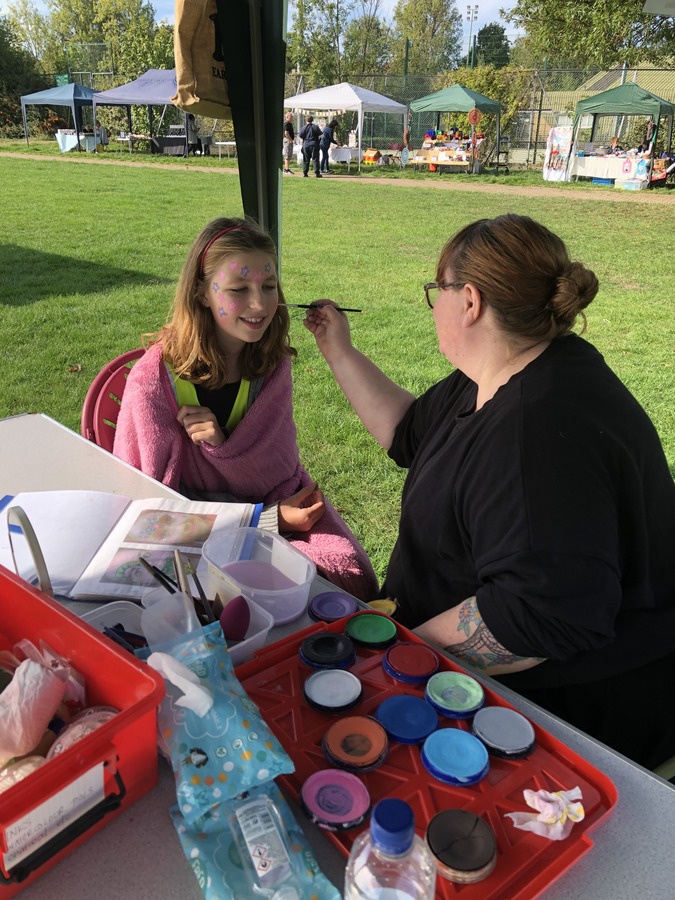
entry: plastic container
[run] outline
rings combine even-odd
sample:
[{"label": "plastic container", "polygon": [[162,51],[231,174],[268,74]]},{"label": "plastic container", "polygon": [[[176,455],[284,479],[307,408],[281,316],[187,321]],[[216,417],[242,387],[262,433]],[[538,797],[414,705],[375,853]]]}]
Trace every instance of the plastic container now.
[{"label": "plastic container", "polygon": [[127,601],[113,601],[83,614],[81,618],[101,632],[106,627],[111,628],[118,624],[122,625],[123,630],[137,634],[141,634],[141,619],[142,609],[138,604]]},{"label": "plastic container", "polygon": [[412,808],[404,800],[390,798],[379,801],[373,809],[369,831],[362,833],[353,844],[346,868],[344,900],[377,900],[384,897],[390,897],[399,900],[421,900],[435,897],[436,867],[432,854],[427,845],[415,832],[415,822]]},{"label": "plastic container", "polygon": [[85,677],[88,703],[92,706],[110,706],[120,710],[118,714],[0,795],[0,899],[5,900],[40,877],[155,786],[157,780],[156,709],[164,694],[164,682],[156,672],[112,644],[93,627],[3,567],[0,567],[0,650],[8,649],[24,637],[38,644],[42,640],[56,652],[68,658]]},{"label": "plastic container", "polygon": [[461,809],[446,809],[436,814],[429,823],[426,834],[426,841],[432,853],[438,874],[452,883],[471,884],[484,880],[494,871],[497,857],[497,844],[495,835],[489,824],[475,813]]},{"label": "plastic container", "polygon": [[209,567],[209,572],[220,585],[228,600],[239,594],[256,603],[271,614],[276,625],[286,624],[302,616],[307,607],[311,585],[316,575],[316,569],[312,561],[297,550],[280,535],[257,528],[239,528],[232,530],[224,530],[211,535],[203,545],[203,555]]}]

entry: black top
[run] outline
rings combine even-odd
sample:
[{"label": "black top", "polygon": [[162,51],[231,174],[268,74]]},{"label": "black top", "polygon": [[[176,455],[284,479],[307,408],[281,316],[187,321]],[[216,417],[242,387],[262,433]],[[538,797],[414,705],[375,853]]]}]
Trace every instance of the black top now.
[{"label": "black top", "polygon": [[221,429],[225,432],[225,427],[234,407],[240,386],[242,382],[238,381],[224,386],[216,390],[212,390],[204,388],[198,385],[195,386],[200,405],[209,409],[213,412]]},{"label": "black top", "polygon": [[477,386],[458,370],[415,400],[396,430],[389,456],[410,470],[403,491],[399,536],[390,561],[384,591],[399,600],[402,623],[412,627],[474,595],[484,622],[500,643],[518,656],[547,658],[546,662],[513,677],[516,688],[589,682],[632,669],[675,652],[675,488],[657,433],[647,415],[592,345],[576,336],[558,339],[475,413]]},{"label": "black top", "polygon": [[294,129],[291,121],[285,121],[284,126],[284,132],[287,138],[292,141],[295,137]]},{"label": "black top", "polygon": [[305,144],[316,144],[320,136],[321,132],[318,125],[314,123],[307,123],[300,132],[299,136]]}]

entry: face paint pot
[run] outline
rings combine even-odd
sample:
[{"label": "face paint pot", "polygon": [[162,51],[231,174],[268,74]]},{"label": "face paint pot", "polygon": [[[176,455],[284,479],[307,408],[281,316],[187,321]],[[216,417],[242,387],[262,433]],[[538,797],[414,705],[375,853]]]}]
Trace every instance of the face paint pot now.
[{"label": "face paint pot", "polygon": [[375,711],[375,717],[385,729],[390,739],[406,744],[418,744],[425,740],[439,725],[439,716],[433,707],[421,697],[409,695],[397,695],[386,698]]},{"label": "face paint pot", "polygon": [[357,645],[369,649],[384,649],[392,645],[397,640],[397,629],[395,623],[387,617],[373,613],[364,613],[356,615],[349,619],[345,628],[345,634]]},{"label": "face paint pot", "polygon": [[472,731],[485,745],[490,753],[497,757],[508,759],[520,759],[529,756],[535,748],[536,740],[534,729],[529,720],[516,711],[508,708],[496,706],[484,707],[475,714],[472,724]]},{"label": "face paint pot", "polygon": [[303,641],[299,649],[299,657],[304,664],[317,669],[340,668],[347,668],[355,662],[356,654],[354,645],[350,638],[342,634],[337,634],[330,632],[319,632],[308,637]]},{"label": "face paint pot", "polygon": [[426,769],[432,776],[445,783],[457,786],[470,786],[480,781],[487,774],[489,767],[488,753],[483,743],[470,733],[453,727],[447,727],[433,732],[424,742],[421,752],[421,759]]},{"label": "face paint pot", "polygon": [[425,645],[412,642],[399,642],[388,649],[383,658],[382,665],[385,672],[399,682],[416,685],[425,684],[432,675],[439,669],[439,658],[433,650]]},{"label": "face paint pot", "polygon": [[363,688],[359,679],[353,674],[343,669],[334,668],[317,671],[308,677],[304,684],[303,691],[304,698],[311,707],[321,712],[332,714],[342,713],[353,708],[361,701],[363,694]]},{"label": "face paint pot", "polygon": [[314,773],[302,785],[300,796],[301,807],[314,823],[320,828],[327,831],[339,832],[358,827],[365,822],[370,811],[370,795],[365,785],[357,776],[340,769],[325,769]]},{"label": "face paint pot", "polygon": [[490,875],[495,868],[497,853],[497,846],[494,832],[487,822],[472,812],[460,809],[447,809],[436,814],[429,822],[426,833],[426,841],[433,856],[438,874],[452,883],[471,884],[481,881]]},{"label": "face paint pot", "polygon": [[360,716],[353,716],[340,719],[328,728],[323,738],[322,747],[325,757],[331,765],[356,773],[369,771],[381,765],[387,757],[389,744],[387,734],[383,726],[372,717]]},{"label": "face paint pot", "polygon": [[454,719],[464,719],[472,717],[483,705],[485,700],[483,688],[477,680],[463,673],[444,671],[432,675],[427,682],[425,690],[425,698],[444,716]]},{"label": "face paint pot", "polygon": [[358,601],[351,596],[338,592],[329,591],[316,595],[310,602],[308,609],[308,615],[314,621],[322,621],[330,624],[356,612],[358,608]]}]

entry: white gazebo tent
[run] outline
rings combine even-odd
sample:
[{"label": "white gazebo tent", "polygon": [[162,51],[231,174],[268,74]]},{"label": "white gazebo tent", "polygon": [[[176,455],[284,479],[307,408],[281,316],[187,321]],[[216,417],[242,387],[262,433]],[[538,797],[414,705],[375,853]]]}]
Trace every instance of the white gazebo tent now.
[{"label": "white gazebo tent", "polygon": [[338,114],[348,111],[358,111],[358,132],[359,170],[361,163],[361,146],[364,112],[378,112],[403,116],[404,128],[407,106],[378,93],[343,81],[343,83],[317,89],[284,99],[284,108],[304,112],[326,111]]}]

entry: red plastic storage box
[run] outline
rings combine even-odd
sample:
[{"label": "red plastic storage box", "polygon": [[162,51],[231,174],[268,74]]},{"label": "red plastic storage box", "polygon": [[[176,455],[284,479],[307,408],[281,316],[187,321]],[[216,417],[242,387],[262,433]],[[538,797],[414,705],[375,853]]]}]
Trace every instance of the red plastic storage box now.
[{"label": "red plastic storage box", "polygon": [[9,649],[24,637],[39,646],[41,640],[70,662],[85,677],[88,705],[110,705],[121,711],[112,719],[0,795],[0,900],[11,897],[33,882],[156,785],[157,776],[156,709],[164,694],[164,682],[157,673],[119,648],[65,608],[0,565],[0,649]]}]

